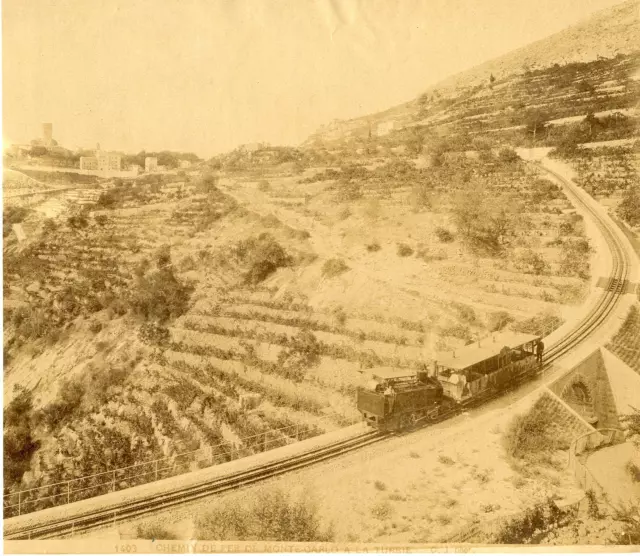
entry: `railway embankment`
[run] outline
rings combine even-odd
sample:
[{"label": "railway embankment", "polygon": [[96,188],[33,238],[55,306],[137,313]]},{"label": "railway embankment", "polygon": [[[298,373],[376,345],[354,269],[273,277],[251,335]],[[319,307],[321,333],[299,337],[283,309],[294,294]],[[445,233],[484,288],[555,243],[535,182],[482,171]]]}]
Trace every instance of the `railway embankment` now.
[{"label": "railway embankment", "polygon": [[237,488],[279,473],[291,468],[291,463],[299,458],[303,464],[305,454],[312,454],[315,459],[328,449],[349,450],[349,442],[362,436],[367,432],[363,424],[358,424],[293,444],[197,471],[148,483],[127,489],[67,504],[62,513],[59,506],[4,520],[4,539],[54,538],[76,534],[99,523],[114,524],[161,507],[165,508],[187,499],[187,491],[197,492],[201,489],[218,483],[221,490]]},{"label": "railway embankment", "polygon": [[558,365],[567,368],[587,357],[594,349],[606,345],[620,329],[629,312],[637,300],[635,290],[640,280],[640,264],[638,256],[628,238],[615,223],[605,208],[572,181],[573,171],[565,164],[547,157],[545,150],[529,152],[525,150],[520,153],[525,159],[535,163],[555,182],[564,189],[576,208],[589,224],[587,228],[594,252],[591,262],[592,272],[592,285],[591,292],[586,301],[575,313],[573,318],[568,321],[547,338],[547,345],[552,345],[566,334],[576,323],[584,320],[603,300],[607,293],[616,290],[615,299],[588,336],[588,340],[572,348],[565,356],[557,361]]}]

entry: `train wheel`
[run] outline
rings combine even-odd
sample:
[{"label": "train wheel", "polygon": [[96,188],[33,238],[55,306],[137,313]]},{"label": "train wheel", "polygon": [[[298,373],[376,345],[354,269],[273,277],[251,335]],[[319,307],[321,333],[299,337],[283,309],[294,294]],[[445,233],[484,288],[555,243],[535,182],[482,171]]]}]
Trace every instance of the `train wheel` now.
[{"label": "train wheel", "polygon": [[417,416],[414,412],[410,414],[404,414],[401,419],[401,428],[404,430],[411,429],[415,427],[417,422]]}]

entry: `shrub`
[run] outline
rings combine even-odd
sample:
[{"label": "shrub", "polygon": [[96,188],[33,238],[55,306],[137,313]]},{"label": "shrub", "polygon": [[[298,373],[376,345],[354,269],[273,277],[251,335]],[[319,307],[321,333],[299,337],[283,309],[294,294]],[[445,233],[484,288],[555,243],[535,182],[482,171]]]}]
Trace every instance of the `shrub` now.
[{"label": "shrub", "polygon": [[368,252],[376,252],[380,250],[381,248],[379,242],[375,241],[371,243],[366,245],[366,248]]},{"label": "shrub", "polygon": [[68,218],[67,222],[70,228],[75,229],[83,229],[88,227],[89,223],[87,218],[83,215],[75,215]]},{"label": "shrub", "polygon": [[438,460],[441,464],[448,465],[452,465],[456,462],[450,457],[442,454],[438,456]]},{"label": "shrub", "polygon": [[435,233],[439,241],[443,243],[448,243],[453,242],[454,238],[453,234],[445,228],[441,227],[437,227],[435,230]]},{"label": "shrub", "polygon": [[42,409],[37,419],[41,420],[52,429],[55,429],[64,423],[70,420],[82,403],[85,393],[85,387],[82,381],[77,379],[66,379],[61,382],[56,398]]},{"label": "shrub", "polygon": [[546,460],[550,452],[568,447],[566,440],[559,432],[558,428],[554,425],[553,416],[543,405],[539,399],[526,414],[514,416],[503,436],[504,447],[508,455],[516,459],[526,460],[534,462]]},{"label": "shrub", "polygon": [[540,254],[536,253],[530,249],[527,249],[517,255],[514,261],[514,266],[523,273],[538,275],[545,274],[549,269],[548,263],[544,260]]},{"label": "shrub", "polygon": [[624,524],[623,529],[614,541],[615,544],[624,545],[636,545],[640,544],[640,504],[635,502],[623,507],[617,507],[614,513],[614,518]]},{"label": "shrub", "polygon": [[249,269],[245,275],[245,282],[252,285],[262,282],[279,268],[286,266],[290,263],[290,258],[282,247],[270,233],[263,233],[256,237],[252,237],[237,243],[234,249],[236,256],[248,265]]},{"label": "shrub", "polygon": [[164,346],[170,342],[170,333],[168,328],[155,323],[145,323],[140,327],[139,334],[140,339],[146,344]]},{"label": "shrub", "polygon": [[633,482],[640,482],[640,468],[637,464],[630,460],[626,464],[625,468],[628,474],[631,478]]},{"label": "shrub", "polygon": [[329,278],[337,277],[350,269],[343,259],[333,258],[335,259],[329,259],[323,264],[322,271],[322,275]]},{"label": "shrub", "polygon": [[431,187],[426,183],[421,183],[414,185],[411,195],[411,200],[413,205],[414,211],[418,212],[424,209],[428,209],[432,207],[431,192]]},{"label": "shrub", "polygon": [[347,319],[347,315],[342,307],[336,307],[332,312],[335,319],[339,327],[343,327],[346,323]]},{"label": "shrub", "polygon": [[399,243],[397,246],[397,255],[401,257],[406,257],[411,256],[414,252],[414,250],[408,245],[403,243]]},{"label": "shrub", "polygon": [[25,207],[9,206],[3,210],[3,235],[4,237],[8,236],[12,229],[13,224],[22,223],[32,211],[32,210]]},{"label": "shrub", "polygon": [[376,480],[374,483],[374,488],[375,486],[376,490],[383,491],[387,490],[385,489],[387,488],[385,483],[379,480]]},{"label": "shrub", "polygon": [[228,540],[250,540],[300,542],[327,542],[332,540],[334,535],[331,528],[323,529],[319,517],[317,505],[313,499],[305,496],[295,499],[279,489],[260,492],[249,504],[235,501],[221,505],[196,520],[196,536],[200,539],[221,541]]},{"label": "shrub", "polygon": [[[636,408],[632,407],[632,413],[627,414],[620,416],[620,422],[625,427],[627,436],[637,447],[640,447],[640,410]],[[627,322],[630,322],[634,316],[638,314],[636,307],[632,307],[628,317]]]},{"label": "shrub", "polygon": [[640,188],[636,185],[632,185],[623,193],[621,201],[616,209],[618,216],[632,226],[636,226],[640,225]]},{"label": "shrub", "polygon": [[4,440],[3,444],[4,464],[3,468],[5,489],[10,485],[20,482],[24,473],[29,470],[32,455],[39,448],[39,442],[32,438],[31,424],[33,412],[33,399],[30,391],[17,385],[14,388],[15,395],[4,411]]},{"label": "shrub", "polygon": [[384,520],[390,518],[393,513],[393,508],[388,500],[383,500],[373,505],[371,509],[371,513],[373,517],[380,520]]},{"label": "shrub", "polygon": [[520,158],[516,152],[510,148],[506,147],[499,150],[498,156],[499,160],[504,163],[508,164],[512,164],[520,160]]},{"label": "shrub", "polygon": [[108,218],[107,216],[103,214],[99,214],[94,217],[95,223],[101,226],[105,226],[108,222]]},{"label": "shrub", "polygon": [[473,308],[469,306],[462,303],[453,302],[452,306],[455,310],[459,319],[464,322],[468,324],[472,324],[476,323],[477,319],[476,313]]},{"label": "shrub", "polygon": [[484,484],[490,481],[492,473],[490,469],[485,469],[481,471],[475,469],[472,473],[473,478],[477,480],[480,484]]},{"label": "shrub", "polygon": [[162,323],[172,318],[176,318],[186,312],[193,289],[191,285],[183,283],[176,278],[171,268],[164,268],[137,279],[130,297],[130,303],[134,313],[147,320],[154,320]]},{"label": "shrub", "polygon": [[543,313],[522,321],[516,322],[512,325],[512,329],[516,332],[536,334],[548,334],[560,327],[564,322],[562,318],[552,313],[548,312],[547,313]]},{"label": "shrub", "polygon": [[296,336],[292,338],[287,346],[281,349],[278,355],[277,365],[282,376],[298,382],[303,380],[307,369],[316,365],[320,362],[320,357],[323,350],[322,346],[313,333],[307,329],[301,329]]},{"label": "shrub", "polygon": [[5,426],[3,437],[3,453],[4,461],[3,472],[5,488],[10,485],[20,482],[24,473],[29,470],[31,457],[39,446],[39,442],[33,439],[29,420],[25,419],[22,423],[9,426]]},{"label": "shrub", "polygon": [[170,246],[166,244],[159,246],[156,252],[156,263],[158,270],[163,268],[171,265],[171,255]]},{"label": "shrub", "polygon": [[561,249],[561,254],[560,271],[565,275],[578,277],[584,279],[589,279],[589,254],[591,250],[589,243],[586,239],[577,239],[563,242]]},{"label": "shrub", "polygon": [[532,204],[537,206],[544,202],[552,201],[563,197],[563,194],[556,184],[548,180],[542,179],[536,179],[533,183],[530,189],[530,199]]},{"label": "shrub", "polygon": [[349,182],[342,181],[337,184],[337,188],[336,199],[339,202],[348,202],[357,200],[363,197],[362,185],[356,182],[347,181]]},{"label": "shrub", "polygon": [[179,538],[178,536],[163,525],[156,523],[146,523],[137,526],[136,533],[136,537],[139,539],[164,540],[175,540]]},{"label": "shrub", "polygon": [[527,510],[504,525],[498,533],[493,541],[499,544],[525,544],[534,543],[548,531],[566,523],[570,518],[569,514],[559,509],[550,498],[545,504],[538,504],[534,507]]},{"label": "shrub", "polygon": [[264,192],[269,191],[271,188],[270,183],[266,180],[261,180],[258,184],[258,190]]},{"label": "shrub", "polygon": [[487,329],[491,332],[499,331],[503,329],[515,319],[507,312],[503,311],[491,312],[487,317]]}]

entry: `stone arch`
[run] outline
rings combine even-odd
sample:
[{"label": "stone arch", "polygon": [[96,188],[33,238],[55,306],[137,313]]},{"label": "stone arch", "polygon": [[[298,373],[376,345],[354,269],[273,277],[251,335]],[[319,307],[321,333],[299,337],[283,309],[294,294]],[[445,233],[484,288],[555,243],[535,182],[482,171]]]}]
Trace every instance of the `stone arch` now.
[{"label": "stone arch", "polygon": [[577,372],[565,386],[562,391],[561,398],[580,414],[588,420],[594,416],[594,397],[586,377]]}]

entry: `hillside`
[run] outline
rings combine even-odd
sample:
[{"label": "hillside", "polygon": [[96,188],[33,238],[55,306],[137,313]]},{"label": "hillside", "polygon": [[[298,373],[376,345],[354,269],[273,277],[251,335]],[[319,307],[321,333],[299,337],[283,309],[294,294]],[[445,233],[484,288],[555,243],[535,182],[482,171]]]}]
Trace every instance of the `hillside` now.
[{"label": "hillside", "polygon": [[[322,127],[303,144],[307,145],[318,140],[329,141],[366,136],[370,129],[375,136],[377,125],[382,122],[396,121],[398,129],[413,124],[419,117],[425,99],[433,98],[455,100],[477,87],[486,88],[492,75],[497,80],[496,87],[502,82],[515,81],[536,70],[553,67],[587,63],[633,53],[639,49],[640,23],[640,5],[637,0],[630,0],[619,5],[596,13],[584,21],[555,34],[480,65],[452,76],[429,88],[417,99],[381,112],[343,121],[336,121]],[[631,76],[638,67],[637,62],[629,72]],[[576,111],[571,115],[586,113]]]},{"label": "hillside", "polygon": [[[294,442],[360,420],[354,394],[375,365],[419,369],[444,354],[507,329],[546,335],[576,314],[598,280],[598,244],[592,224],[574,209],[565,194],[537,168],[520,160],[514,146],[557,146],[555,156],[571,155],[578,166],[580,183],[595,194],[621,196],[637,186],[636,156],[630,146],[586,154],[575,146],[587,141],[633,141],[638,121],[637,104],[640,82],[631,78],[640,61],[640,51],[630,52],[634,4],[626,3],[573,28],[501,59],[505,71],[478,68],[452,80],[454,90],[433,90],[416,101],[366,119],[333,124],[302,147],[238,148],[190,170],[75,185],[66,174],[5,175],[3,250],[5,445],[5,515],[11,515],[17,497],[26,512],[169,476]],[[570,62],[559,46],[522,73],[523,59],[575,35],[572,50],[584,42],[582,59]],[[70,194],[45,197],[54,184]],[[390,120],[395,124],[380,133],[374,123]],[[606,58],[586,59],[601,48]],[[152,473],[146,461],[161,460]],[[619,205],[628,211],[636,197]]]}]

